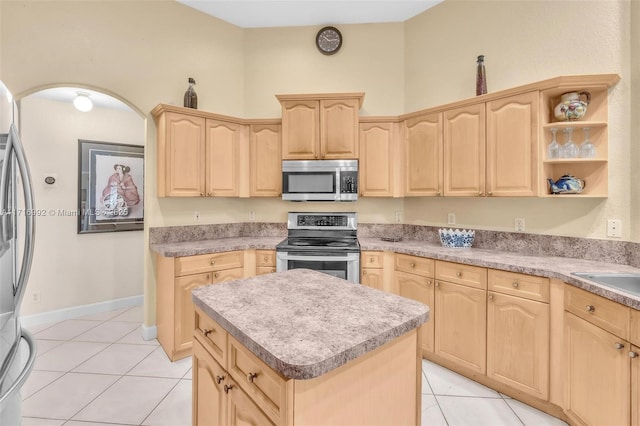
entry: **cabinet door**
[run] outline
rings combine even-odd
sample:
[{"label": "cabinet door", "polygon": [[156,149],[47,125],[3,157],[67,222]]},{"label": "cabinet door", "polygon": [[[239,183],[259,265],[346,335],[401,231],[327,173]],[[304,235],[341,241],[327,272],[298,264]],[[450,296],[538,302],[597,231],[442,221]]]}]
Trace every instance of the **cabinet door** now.
[{"label": "cabinet door", "polygon": [[175,352],[188,351],[191,349],[195,325],[194,307],[191,295],[192,290],[211,283],[212,277],[212,273],[204,273],[200,274],[189,275],[175,278],[175,322],[174,326],[175,334]]},{"label": "cabinet door", "polygon": [[461,285],[436,280],[435,299],[435,353],[440,356],[478,373],[485,374],[486,370],[486,291]]},{"label": "cabinet door", "polygon": [[229,385],[227,396],[227,421],[224,423],[218,423],[232,426],[268,426],[274,424],[232,379],[229,379]]},{"label": "cabinet door", "polygon": [[434,352],[434,298],[433,279],[403,272],[396,270],[394,274],[394,288],[400,296],[406,297],[423,303],[430,307],[430,317],[428,321],[421,326],[422,334],[421,339],[423,351],[430,352]]},{"label": "cabinet door", "polygon": [[194,341],[193,350],[193,365],[192,369],[193,381],[192,385],[193,411],[193,417],[192,424],[195,426],[215,426],[225,424],[226,400],[223,387],[228,379],[226,371],[217,363],[198,341]]},{"label": "cabinet door", "polygon": [[235,123],[230,123],[216,120],[208,119],[206,123],[207,130],[206,139],[206,186],[207,196],[217,196],[230,197],[239,195],[239,152],[243,126]]},{"label": "cabinet door", "polygon": [[360,103],[359,99],[322,99],[320,103],[320,159],[358,159],[359,151],[359,107]]},{"label": "cabinet door", "polygon": [[487,103],[487,137],[486,168],[486,188],[488,196],[537,196],[537,180],[539,109],[538,92],[532,92],[502,99],[495,100]]},{"label": "cabinet door", "polygon": [[212,272],[212,283],[218,283],[243,278],[244,269],[239,268],[237,269],[230,269]]},{"label": "cabinet door", "polygon": [[582,319],[565,312],[565,325],[566,383],[566,412],[573,421],[577,423],[592,425],[626,425],[630,423],[630,378],[629,343]]},{"label": "cabinet door", "polygon": [[360,159],[359,163],[360,179],[359,183],[361,196],[370,197],[393,197],[395,188],[394,182],[396,157],[392,154],[395,140],[395,123],[385,122],[387,123],[360,123]]},{"label": "cabinet door", "polygon": [[291,100],[287,101],[282,101],[282,159],[315,159],[319,158],[319,134],[320,130],[319,107],[319,101],[315,100]]},{"label": "cabinet door", "polygon": [[631,358],[631,422],[632,426],[640,426],[640,348],[633,345],[629,354]]},{"label": "cabinet door", "polygon": [[205,119],[176,113],[166,113],[164,119],[166,125],[162,128],[158,128],[158,132],[165,132],[158,136],[160,143],[158,156],[158,188],[159,196],[203,196],[205,192],[204,182],[205,168]]},{"label": "cabinet door", "polygon": [[550,343],[549,314],[549,304],[497,293],[489,292],[487,307],[487,376],[518,390],[544,400],[549,400],[549,347]]},{"label": "cabinet door", "polygon": [[371,268],[362,268],[361,279],[361,284],[365,285],[371,288],[374,288],[380,290],[384,290],[383,279],[383,269]]},{"label": "cabinet door", "polygon": [[250,197],[277,197],[281,195],[282,178],[281,167],[281,125],[252,125],[250,129]]},{"label": "cabinet door", "polygon": [[444,112],[444,196],[485,196],[485,161],[486,141],[485,104],[480,104],[462,107]]},{"label": "cabinet door", "polygon": [[442,195],[443,179],[443,132],[442,113],[436,113],[415,118],[405,121],[406,155],[405,196],[431,196]]}]

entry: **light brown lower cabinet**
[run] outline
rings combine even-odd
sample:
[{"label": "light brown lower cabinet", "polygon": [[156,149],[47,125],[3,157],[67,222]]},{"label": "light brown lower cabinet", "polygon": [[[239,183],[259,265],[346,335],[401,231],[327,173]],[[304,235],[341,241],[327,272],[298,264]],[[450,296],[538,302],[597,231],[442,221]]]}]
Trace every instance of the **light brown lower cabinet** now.
[{"label": "light brown lower cabinet", "polygon": [[360,283],[369,287],[384,291],[383,256],[383,252],[379,251],[363,251],[361,254],[361,270]]},{"label": "light brown lower cabinet", "polygon": [[[434,293],[433,278],[417,275],[399,271],[395,271],[395,281],[394,285],[397,290],[398,295],[421,302],[430,307],[431,310],[434,305]],[[423,352],[432,353],[434,350],[434,321],[431,319],[422,325],[421,345]]]},{"label": "light brown lower cabinet", "polygon": [[156,296],[156,320],[158,340],[169,358],[173,361],[189,356],[191,351],[194,322],[193,311],[194,307],[191,297],[192,290],[201,286],[242,278],[244,274],[244,251],[234,251],[221,253],[173,258],[160,256],[156,256],[157,285]]},{"label": "light brown lower cabinet", "polygon": [[198,308],[195,308],[195,323],[193,353],[193,425],[251,425],[255,426],[384,424],[420,425],[421,364],[416,356],[418,352],[418,338],[417,329],[403,335],[370,352],[318,377],[304,380],[288,379],[278,374]]},{"label": "light brown lower cabinet", "polygon": [[276,254],[275,250],[256,250],[255,256],[256,258],[256,275],[261,275],[276,272]]}]

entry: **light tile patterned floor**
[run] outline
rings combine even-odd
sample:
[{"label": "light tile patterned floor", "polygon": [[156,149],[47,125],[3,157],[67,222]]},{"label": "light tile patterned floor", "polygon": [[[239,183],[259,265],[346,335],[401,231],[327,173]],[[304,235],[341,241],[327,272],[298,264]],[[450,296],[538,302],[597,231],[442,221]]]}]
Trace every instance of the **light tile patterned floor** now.
[{"label": "light tile patterned floor", "polygon": [[[38,344],[38,354],[33,371],[22,390],[23,406],[23,426],[89,426],[106,425],[189,426],[191,422],[191,358],[171,363],[157,341],[144,341],[139,334],[143,318],[142,307],[135,307],[32,328]],[[565,423],[428,361],[423,360],[422,425],[470,425],[523,425],[528,426],[561,425]]]}]

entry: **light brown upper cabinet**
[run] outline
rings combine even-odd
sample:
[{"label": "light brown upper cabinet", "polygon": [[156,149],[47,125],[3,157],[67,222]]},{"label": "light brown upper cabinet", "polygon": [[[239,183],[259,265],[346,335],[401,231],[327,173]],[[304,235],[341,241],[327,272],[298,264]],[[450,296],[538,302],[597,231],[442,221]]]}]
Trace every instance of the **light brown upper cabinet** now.
[{"label": "light brown upper cabinet", "polygon": [[397,123],[392,121],[380,121],[373,118],[362,118],[360,124],[360,154],[359,165],[360,179],[359,183],[361,196],[368,197],[400,197],[401,183],[398,178],[400,168],[401,152],[398,142],[398,136]]},{"label": "light brown upper cabinet", "polygon": [[405,157],[405,196],[442,196],[443,180],[443,113],[431,113],[410,118],[403,122],[403,132],[406,144]]},{"label": "light brown upper cabinet", "polygon": [[158,161],[157,165],[158,187],[158,196],[187,197],[210,196],[235,197],[240,195],[241,148],[245,138],[245,126],[226,117],[203,113],[186,108],[159,105],[152,112],[156,120],[158,129]]},{"label": "light brown upper cabinet", "polygon": [[359,154],[359,112],[365,93],[339,93],[337,94],[300,95],[276,95],[282,106],[282,159],[357,159]]},{"label": "light brown upper cabinet", "polygon": [[252,124],[250,127],[250,145],[249,149],[250,153],[250,197],[277,197],[281,195],[282,178],[281,169],[281,126],[278,124]]}]

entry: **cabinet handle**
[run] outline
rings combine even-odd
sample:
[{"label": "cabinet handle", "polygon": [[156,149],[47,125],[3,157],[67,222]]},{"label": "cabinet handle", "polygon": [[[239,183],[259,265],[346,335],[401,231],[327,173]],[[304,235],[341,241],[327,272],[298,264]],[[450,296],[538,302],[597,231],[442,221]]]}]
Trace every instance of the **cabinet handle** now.
[{"label": "cabinet handle", "polygon": [[216,376],[216,381],[219,385],[225,378],[225,376]]},{"label": "cabinet handle", "polygon": [[427,285],[431,285],[432,283],[433,282],[429,279],[426,279],[426,283]]},{"label": "cabinet handle", "polygon": [[369,262],[372,263],[376,260],[375,259],[374,257],[370,257],[370,258]]},{"label": "cabinet handle", "polygon": [[488,296],[489,300],[493,300],[494,299],[494,295],[493,294],[489,294]]},{"label": "cabinet handle", "polygon": [[458,278],[462,277],[462,272],[456,272],[456,275]]},{"label": "cabinet handle", "polygon": [[205,195],[202,191],[200,194],[201,198],[202,197]]},{"label": "cabinet handle", "polygon": [[630,358],[634,358],[638,357],[638,353],[633,351],[630,351],[628,355],[629,355]]},{"label": "cabinet handle", "polygon": [[214,329],[205,329],[203,332],[204,336],[207,337],[207,336],[215,331]]},{"label": "cabinet handle", "polygon": [[206,274],[206,280],[209,281],[211,280],[211,276],[210,274]]},{"label": "cabinet handle", "polygon": [[363,275],[365,275],[367,274],[367,270],[363,270],[362,274],[363,272]]},{"label": "cabinet handle", "polygon": [[514,288],[518,288],[519,287],[519,283],[517,282],[513,282],[512,285]]},{"label": "cabinet handle", "polygon": [[488,196],[492,196],[492,192],[490,191],[486,194],[488,194]]},{"label": "cabinet handle", "polygon": [[214,272],[214,277],[217,278],[219,278],[219,274],[217,271],[215,274]]},{"label": "cabinet handle", "polygon": [[255,378],[256,378],[258,374],[256,373],[251,372],[247,374],[247,380],[249,383],[253,383]]},{"label": "cabinet handle", "polygon": [[410,262],[410,267],[413,268],[415,268],[416,264],[412,262],[411,264]]},{"label": "cabinet handle", "polygon": [[224,387],[224,392],[228,394],[228,393],[233,387],[233,385],[229,385],[225,384]]},{"label": "cabinet handle", "polygon": [[211,259],[210,263],[212,266],[215,265],[215,259]]},{"label": "cabinet handle", "polygon": [[441,195],[441,191],[439,189],[436,193],[437,196],[440,196]]},{"label": "cabinet handle", "polygon": [[439,287],[440,285],[439,281],[438,283],[437,281],[435,284],[435,287]]},{"label": "cabinet handle", "polygon": [[263,261],[266,261],[264,262],[268,261],[268,256],[265,255],[263,259]]},{"label": "cabinet handle", "polygon": [[590,312],[595,312],[595,307],[592,305],[587,305],[586,308],[587,311]]},{"label": "cabinet handle", "polygon": [[616,342],[614,346],[616,350],[617,349],[622,349],[624,348],[624,344],[620,343],[621,342]]},{"label": "cabinet handle", "polygon": [[478,193],[479,196],[482,196],[483,194],[480,190]]}]

